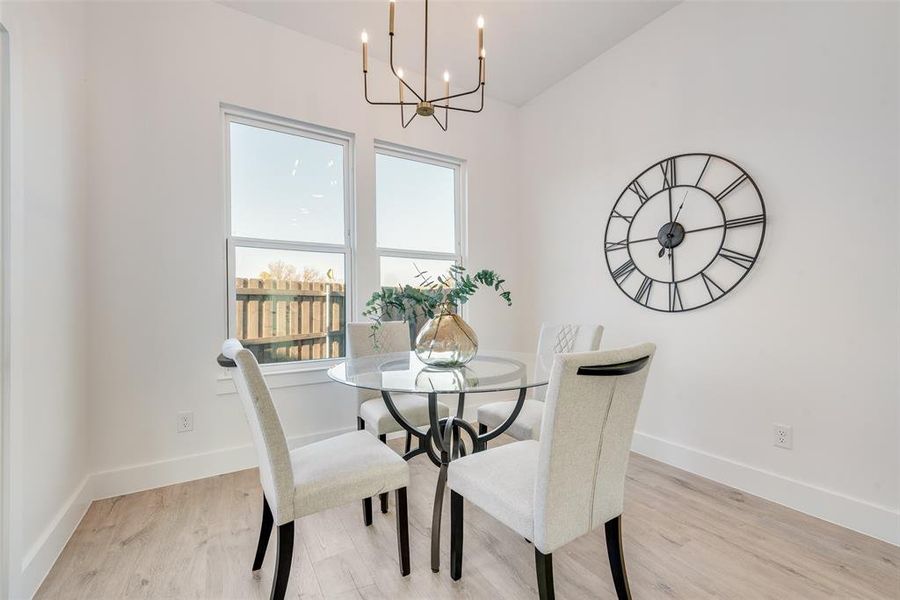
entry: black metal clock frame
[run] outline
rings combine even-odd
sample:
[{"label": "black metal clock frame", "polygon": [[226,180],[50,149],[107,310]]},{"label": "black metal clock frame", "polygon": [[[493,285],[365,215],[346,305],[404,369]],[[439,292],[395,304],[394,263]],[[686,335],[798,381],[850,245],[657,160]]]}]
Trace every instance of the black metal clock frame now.
[{"label": "black metal clock frame", "polygon": [[[728,294],[744,280],[758,259],[765,237],[767,218],[765,202],[757,184],[744,169],[730,159],[712,153],[686,153],[671,156],[652,165],[636,176],[620,193],[608,218],[604,236],[604,256],[609,272],[617,286],[632,301],[651,310],[668,313],[687,312],[710,305]],[[668,246],[663,234],[667,225],[670,239],[677,233],[682,239],[686,234],[722,228],[722,235],[717,251],[702,269],[685,278],[675,280],[673,263],[673,281],[662,281],[649,276],[640,269],[631,254],[630,245],[637,243],[642,243],[657,239],[662,247],[661,253],[678,245]],[[685,231],[677,221],[677,214],[673,217],[670,204],[670,222],[663,224],[657,236],[633,240],[629,240],[633,220],[648,200],[666,189],[670,190],[677,187],[688,187],[697,189],[711,196],[722,213],[722,224]],[[728,220],[720,202],[746,181],[753,186],[761,207],[761,214]],[[762,229],[756,249],[753,256],[725,248],[727,229],[761,224]],[[739,176],[716,195],[699,185],[712,160],[719,160],[731,165],[740,172]],[[742,267],[745,272],[729,287],[725,290],[704,272],[720,257]],[[685,309],[681,300],[678,284],[691,280],[700,276],[710,297],[709,301]],[[706,157],[706,161],[694,184],[678,184],[676,169],[678,158]],[[667,284],[669,289],[667,310],[649,305],[653,283]],[[649,195],[640,182],[641,178],[655,169],[662,171],[663,187]],[[638,196],[641,205],[632,215],[625,215],[617,210],[622,199],[629,191]],[[629,224],[624,241],[609,242],[610,226],[616,217],[624,220]],[[622,287],[622,283],[635,271],[644,276],[644,280],[634,297]],[[609,254],[623,249],[628,253],[628,260],[614,270],[610,262]],[[721,293],[716,297],[714,289]],[[676,309],[676,299],[680,308]]]}]

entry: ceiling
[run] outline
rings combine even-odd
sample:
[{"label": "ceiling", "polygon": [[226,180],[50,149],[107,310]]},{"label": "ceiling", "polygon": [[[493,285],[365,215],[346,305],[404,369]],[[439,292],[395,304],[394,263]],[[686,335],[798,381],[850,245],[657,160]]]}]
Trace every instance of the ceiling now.
[{"label": "ceiling", "polygon": [[[612,1],[485,1],[433,0],[429,5],[429,75],[437,80],[446,68],[459,89],[474,87],[477,77],[476,19],[481,14],[485,19],[487,95],[515,105],[522,105],[674,6],[678,1],[634,0]],[[346,1],[222,0],[222,4],[313,37],[360,52],[360,33],[365,28],[369,33],[371,57],[388,61],[388,0]],[[423,68],[423,40],[424,0],[398,0],[396,10],[395,45],[395,66],[420,75]]]}]

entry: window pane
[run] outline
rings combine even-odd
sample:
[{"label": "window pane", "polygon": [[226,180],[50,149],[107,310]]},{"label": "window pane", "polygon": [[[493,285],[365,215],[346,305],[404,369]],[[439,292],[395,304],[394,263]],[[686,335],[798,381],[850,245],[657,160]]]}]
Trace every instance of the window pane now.
[{"label": "window pane", "polygon": [[344,146],[337,144],[237,123],[230,123],[230,147],[231,219],[233,236],[293,241],[344,244],[344,199],[343,162]]},{"label": "window pane", "polygon": [[235,247],[236,328],[235,336],[254,353],[260,363],[266,363],[343,357],[345,352],[345,267],[343,254]]},{"label": "window pane", "polygon": [[456,251],[455,236],[455,216],[454,169],[382,154],[376,154],[376,188],[377,242],[379,247],[409,250],[444,252],[452,253]]},{"label": "window pane", "polygon": [[380,257],[381,287],[388,287],[408,285],[418,286],[422,280],[415,275],[421,271],[426,271],[434,280],[438,275],[446,274],[455,261],[450,260],[434,260],[391,257]]}]

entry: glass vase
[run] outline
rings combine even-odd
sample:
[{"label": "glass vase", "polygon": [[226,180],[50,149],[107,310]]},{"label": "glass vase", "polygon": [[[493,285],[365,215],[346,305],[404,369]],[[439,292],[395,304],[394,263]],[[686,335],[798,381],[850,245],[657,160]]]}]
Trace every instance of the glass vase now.
[{"label": "glass vase", "polygon": [[477,336],[470,326],[458,315],[454,313],[447,307],[443,307],[440,313],[426,322],[417,336],[415,351],[418,358],[423,362],[429,365],[439,367],[457,367],[465,364],[472,360],[477,354],[478,344]]}]

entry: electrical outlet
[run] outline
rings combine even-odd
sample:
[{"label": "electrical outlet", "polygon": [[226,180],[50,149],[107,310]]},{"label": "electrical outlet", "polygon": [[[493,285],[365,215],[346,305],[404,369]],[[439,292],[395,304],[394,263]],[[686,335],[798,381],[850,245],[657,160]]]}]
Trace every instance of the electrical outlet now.
[{"label": "electrical outlet", "polygon": [[193,412],[178,412],[177,429],[177,433],[189,432],[193,430],[194,418]]},{"label": "electrical outlet", "polygon": [[792,450],[793,440],[793,436],[792,427],[788,425],[773,424],[774,442],[774,446]]}]

